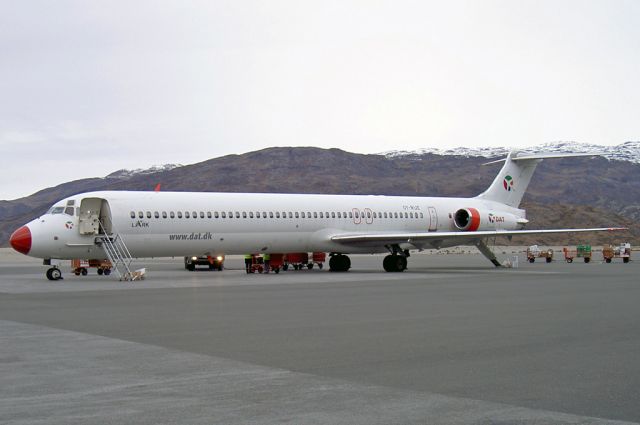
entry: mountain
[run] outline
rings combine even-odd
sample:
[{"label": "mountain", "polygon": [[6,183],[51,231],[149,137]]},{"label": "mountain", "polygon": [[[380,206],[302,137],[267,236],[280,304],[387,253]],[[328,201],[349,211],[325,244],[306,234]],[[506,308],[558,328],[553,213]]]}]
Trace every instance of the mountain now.
[{"label": "mountain", "polygon": [[[196,164],[173,167],[150,173],[119,173],[114,177],[82,179],[39,191],[33,195],[12,201],[0,201],[0,244],[6,245],[11,232],[24,223],[40,215],[58,200],[76,193],[97,190],[151,190],[160,182],[164,191],[268,192],[295,193],[371,194],[418,196],[474,196],[486,189],[498,171],[500,165],[482,166],[489,157],[474,155],[444,155],[429,153],[363,155],[335,149],[322,149],[310,147],[282,147],[212,159]],[[640,219],[640,164],[597,157],[544,160],[537,169],[523,202],[531,222],[529,228],[584,227],[620,225],[632,227],[631,235],[618,236],[613,241],[609,234],[590,237],[592,243],[616,242],[620,239],[640,242],[640,231],[634,223]],[[573,239],[563,234],[517,240],[513,243],[572,243]]]}]

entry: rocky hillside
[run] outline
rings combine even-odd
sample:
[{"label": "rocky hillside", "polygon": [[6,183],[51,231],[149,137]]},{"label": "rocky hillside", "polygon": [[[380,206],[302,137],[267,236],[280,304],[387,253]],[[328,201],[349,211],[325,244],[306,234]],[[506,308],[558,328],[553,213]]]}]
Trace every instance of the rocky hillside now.
[{"label": "rocky hillside", "polygon": [[[449,156],[430,153],[414,153],[410,155],[362,155],[335,149],[297,148],[271,148],[240,155],[231,155],[185,166],[172,167],[151,173],[119,173],[114,177],[83,179],[43,190],[31,196],[11,201],[0,201],[0,244],[6,246],[10,233],[20,225],[39,215],[57,200],[76,193],[94,190],[152,190],[159,182],[166,191],[269,192],[292,193],[375,194],[421,196],[473,196],[483,191],[492,181],[501,165],[482,166],[488,158],[475,156]],[[531,222],[529,228],[570,227],[624,225],[633,227],[630,235],[615,237],[640,243],[640,231],[635,224],[640,218],[640,165],[626,161],[612,161],[602,158],[573,158],[545,161],[538,167],[524,200]],[[515,239],[513,243],[573,243],[574,239],[561,235]],[[610,242],[611,236],[602,235],[588,239],[593,243]]]}]

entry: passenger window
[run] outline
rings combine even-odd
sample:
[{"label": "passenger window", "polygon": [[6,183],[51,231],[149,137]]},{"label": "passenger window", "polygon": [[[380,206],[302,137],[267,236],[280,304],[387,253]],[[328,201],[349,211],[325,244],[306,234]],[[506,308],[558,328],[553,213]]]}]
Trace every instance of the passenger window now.
[{"label": "passenger window", "polygon": [[299,218],[299,214],[296,210],[295,214],[295,218]]},{"label": "passenger window", "polygon": [[163,219],[166,219],[167,217],[167,212],[165,211],[163,211],[162,214]]},{"label": "passenger window", "polygon": [[207,218],[211,219],[212,218],[212,214],[211,211],[208,211],[207,214]]},{"label": "passenger window", "polygon": [[251,212],[249,212],[249,216],[250,218],[254,218],[254,214],[251,210]]},{"label": "passenger window", "polygon": [[231,211],[229,211],[228,216],[230,219],[233,218],[233,212]]},{"label": "passenger window", "polygon": [[385,220],[387,217],[388,219],[387,212],[384,212],[384,216]]},{"label": "passenger window", "polygon": [[197,213],[198,212],[194,211],[192,212],[192,216],[194,219],[197,218]]},{"label": "passenger window", "polygon": [[154,212],[154,216],[157,220],[160,216],[158,211],[157,211]]},{"label": "passenger window", "polygon": [[305,212],[301,212],[300,215],[301,213],[301,218],[305,218],[306,217]]},{"label": "passenger window", "polygon": [[274,214],[271,210],[269,213],[269,218],[273,219],[274,218]]},{"label": "passenger window", "polygon": [[263,218],[267,218],[267,213],[263,211],[262,214]]},{"label": "passenger window", "polygon": [[259,220],[260,216],[260,212],[258,211],[256,211],[256,218],[258,218]]},{"label": "passenger window", "polygon": [[314,212],[313,215],[314,218],[318,218],[318,213],[316,212]]},{"label": "passenger window", "polygon": [[406,213],[405,211],[404,216],[405,218],[409,218],[407,211]]},{"label": "passenger window", "polygon": [[130,212],[130,217],[133,219],[135,219],[135,212],[133,211]]},{"label": "passenger window", "polygon": [[413,218],[414,216],[413,212],[410,213],[410,218]]},{"label": "passenger window", "polygon": [[190,213],[187,211],[186,210],[184,214],[185,218],[190,218]]},{"label": "passenger window", "polygon": [[247,217],[247,212],[245,211],[242,212],[242,216],[245,220]]},{"label": "passenger window", "polygon": [[175,218],[175,215],[173,211],[170,211],[170,218],[173,219]]},{"label": "passenger window", "polygon": [[183,212],[179,211],[177,213],[177,218],[181,219],[182,217],[182,213]]},{"label": "passenger window", "polygon": [[219,218],[219,214],[218,211],[216,211],[214,212],[214,216],[217,220]]},{"label": "passenger window", "polygon": [[152,216],[152,215],[150,211],[148,211],[147,210],[146,215],[149,220]]},{"label": "passenger window", "polygon": [[338,211],[337,216],[339,219],[342,218],[341,212],[339,212]]},{"label": "passenger window", "polygon": [[280,217],[280,212],[278,211],[276,211],[275,215],[277,216],[275,217],[279,219]]},{"label": "passenger window", "polygon": [[288,212],[288,216],[290,219],[294,217],[293,216],[292,212]]},{"label": "passenger window", "polygon": [[335,212],[331,212],[331,218],[336,218],[336,216]]},{"label": "passenger window", "polygon": [[240,214],[237,210],[235,213],[236,218],[240,219],[238,218],[240,218]]},{"label": "passenger window", "polygon": [[348,213],[349,217],[349,218],[353,218],[353,213],[351,212]]},{"label": "passenger window", "polygon": [[[201,211],[200,214],[200,218],[204,218],[205,216],[204,212]],[[210,217],[210,212],[209,214],[209,219]]]},{"label": "passenger window", "polygon": [[398,219],[396,218],[398,218],[398,213],[396,212],[394,212],[394,218]]},{"label": "passenger window", "polygon": [[224,212],[221,212],[221,216],[224,220],[226,217],[226,212],[222,211]]},{"label": "passenger window", "polygon": [[324,216],[323,212],[320,212],[319,214],[320,218],[324,218]]},{"label": "passenger window", "polygon": [[141,211],[138,212],[138,216],[140,219],[144,218],[144,213]]}]

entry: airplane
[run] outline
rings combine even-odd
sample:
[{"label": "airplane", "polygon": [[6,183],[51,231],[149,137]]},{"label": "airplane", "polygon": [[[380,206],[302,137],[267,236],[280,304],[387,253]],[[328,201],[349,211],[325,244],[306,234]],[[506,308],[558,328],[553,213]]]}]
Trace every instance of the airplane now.
[{"label": "airplane", "polygon": [[595,155],[574,153],[528,154],[512,150],[506,158],[488,163],[505,163],[487,190],[474,197],[467,198],[347,195],[182,192],[142,191],[104,191],[81,193],[58,201],[42,216],[17,229],[10,237],[10,245],[21,254],[43,259],[46,265],[55,265],[45,273],[49,279],[56,280],[62,277],[54,261],[81,258],[103,258],[109,254],[107,245],[115,238],[126,241],[127,255],[134,258],[259,253],[330,252],[329,270],[336,272],[348,271],[352,266],[348,254],[369,253],[388,253],[383,260],[383,269],[388,272],[401,272],[406,269],[411,250],[435,249],[472,244],[497,267],[502,266],[487,244],[488,239],[500,236],[626,230],[626,228],[597,228],[526,230],[526,211],[518,208],[536,167],[544,159]]}]

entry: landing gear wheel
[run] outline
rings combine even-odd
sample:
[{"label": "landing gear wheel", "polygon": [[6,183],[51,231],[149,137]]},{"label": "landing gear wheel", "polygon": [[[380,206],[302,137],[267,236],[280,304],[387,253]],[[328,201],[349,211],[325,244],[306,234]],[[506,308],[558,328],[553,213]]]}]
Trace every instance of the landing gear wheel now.
[{"label": "landing gear wheel", "polygon": [[57,268],[54,267],[47,270],[46,275],[48,279],[54,281],[62,279],[62,275],[61,271]]},{"label": "landing gear wheel", "polygon": [[330,271],[335,272],[345,272],[349,270],[351,266],[351,262],[349,256],[338,254],[331,256],[329,263]]},{"label": "landing gear wheel", "polygon": [[99,268],[97,270],[97,274],[99,275],[103,275],[104,271],[103,269]]},{"label": "landing gear wheel", "polygon": [[404,271],[407,267],[407,261],[406,257],[398,255],[387,255],[383,261],[383,267],[386,272],[400,272]]}]

